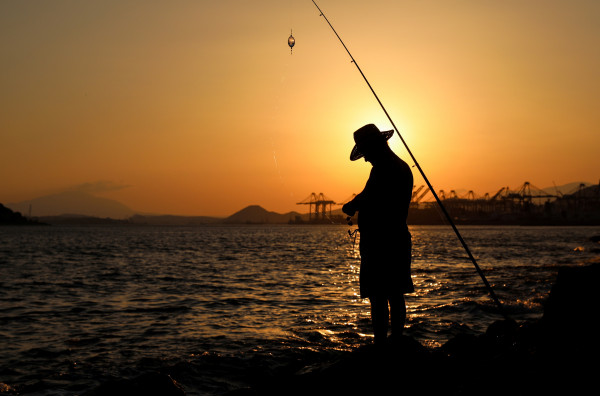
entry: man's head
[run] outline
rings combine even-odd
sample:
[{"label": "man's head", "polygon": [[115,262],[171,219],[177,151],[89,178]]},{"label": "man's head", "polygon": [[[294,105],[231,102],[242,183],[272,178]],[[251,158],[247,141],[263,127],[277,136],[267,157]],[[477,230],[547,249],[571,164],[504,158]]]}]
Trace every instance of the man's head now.
[{"label": "man's head", "polygon": [[364,156],[366,161],[371,161],[376,153],[387,147],[387,140],[393,135],[394,131],[392,130],[382,132],[373,124],[368,124],[355,131],[354,136],[355,145],[350,156],[351,161],[354,161]]}]

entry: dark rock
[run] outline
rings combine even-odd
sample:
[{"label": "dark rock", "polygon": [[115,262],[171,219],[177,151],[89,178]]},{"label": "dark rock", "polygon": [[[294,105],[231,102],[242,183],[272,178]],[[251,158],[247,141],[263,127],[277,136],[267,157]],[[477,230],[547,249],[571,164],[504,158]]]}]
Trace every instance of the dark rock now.
[{"label": "dark rock", "polygon": [[1,204],[0,205],[0,225],[30,225],[41,224],[37,222],[30,220],[22,215],[20,212],[15,212]]},{"label": "dark rock", "polygon": [[545,305],[543,319],[519,324],[512,320],[500,320],[492,323],[483,335],[459,334],[439,348],[427,349],[409,336],[393,340],[387,348],[381,349],[371,345],[363,347],[335,361],[323,362],[315,367],[299,371],[297,375],[278,377],[250,389],[241,390],[230,395],[272,395],[341,394],[345,395],[386,394],[452,395],[564,395],[587,394],[594,384],[596,365],[590,364],[598,354],[598,337],[593,324],[599,301],[596,286],[600,280],[600,263],[585,267],[571,267],[560,270],[555,284]]},{"label": "dark rock", "polygon": [[517,331],[519,327],[515,320],[509,319],[504,320],[499,320],[492,323],[488,328],[485,333],[485,337],[490,343],[499,348],[510,348],[514,344],[516,337]]},{"label": "dark rock", "polygon": [[181,385],[172,379],[169,375],[158,373],[145,373],[133,379],[124,379],[109,381],[102,384],[93,390],[83,396],[176,396],[185,396],[185,392]]},{"label": "dark rock", "polygon": [[481,345],[480,337],[470,334],[459,334],[449,340],[443,345],[442,345],[438,351],[453,358],[462,359],[470,359],[478,356],[481,351],[480,345]]},{"label": "dark rock", "polygon": [[597,290],[600,279],[600,264],[593,264],[588,266],[560,268],[557,279],[552,288],[549,297],[545,303],[542,324],[551,335],[563,338],[587,338],[592,335],[595,339],[597,332],[595,311],[597,312],[600,301],[600,295]]}]

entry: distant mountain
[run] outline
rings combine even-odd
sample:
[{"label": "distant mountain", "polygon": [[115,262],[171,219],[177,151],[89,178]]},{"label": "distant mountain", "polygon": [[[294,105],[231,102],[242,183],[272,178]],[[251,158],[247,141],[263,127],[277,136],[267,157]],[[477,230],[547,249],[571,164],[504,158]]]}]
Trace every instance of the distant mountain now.
[{"label": "distant mountain", "polygon": [[257,205],[251,205],[224,219],[223,222],[233,224],[281,224],[288,223],[296,218],[296,216],[300,216],[300,213],[296,212],[290,212],[286,214],[281,214],[268,211]]},{"label": "distant mountain", "polygon": [[87,193],[74,191],[60,193],[44,196],[30,200],[5,205],[11,209],[22,213],[28,215],[31,207],[31,217],[57,216],[67,214],[100,217],[107,217],[115,219],[122,219],[130,217],[136,213],[133,210],[117,201],[106,198],[97,197]]}]

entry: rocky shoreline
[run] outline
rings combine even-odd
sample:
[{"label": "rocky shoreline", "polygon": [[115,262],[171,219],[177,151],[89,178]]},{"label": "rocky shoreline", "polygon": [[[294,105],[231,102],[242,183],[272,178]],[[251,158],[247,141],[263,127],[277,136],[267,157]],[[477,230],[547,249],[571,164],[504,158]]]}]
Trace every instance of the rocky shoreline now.
[{"label": "rocky shoreline", "polygon": [[404,337],[385,350],[376,350],[372,345],[361,348],[345,359],[302,370],[286,377],[273,378],[250,389],[241,389],[227,395],[304,395],[308,394],[351,395],[408,394],[431,395],[583,395],[598,387],[595,378],[598,367],[597,358],[600,344],[594,321],[600,299],[596,290],[600,274],[600,263],[587,266],[561,269],[546,304],[543,317],[539,321],[518,323],[509,319],[495,322],[481,335],[458,335],[439,348],[429,349],[409,337]]},{"label": "rocky shoreline", "polygon": [[[398,340],[391,340],[387,348],[380,350],[371,345],[362,347],[355,351],[330,360],[325,360],[302,368],[292,367],[261,376],[252,386],[228,392],[226,396],[291,395],[394,395],[414,394],[423,395],[583,395],[597,387],[595,377],[598,367],[596,359],[600,350],[595,316],[600,298],[596,290],[600,274],[600,263],[585,266],[561,268],[545,305],[543,317],[539,320],[519,323],[509,319],[493,322],[483,335],[458,335],[439,348],[427,348],[412,338],[405,336]],[[90,396],[109,395],[185,395],[185,389],[165,373],[147,373],[133,379],[125,379],[104,384],[84,395]]]}]

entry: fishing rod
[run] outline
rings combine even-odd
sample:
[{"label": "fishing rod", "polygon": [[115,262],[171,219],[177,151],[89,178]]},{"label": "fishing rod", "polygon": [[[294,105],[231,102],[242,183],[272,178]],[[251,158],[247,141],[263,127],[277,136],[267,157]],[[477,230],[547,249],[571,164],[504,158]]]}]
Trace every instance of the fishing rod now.
[{"label": "fishing rod", "polygon": [[351,63],[355,65],[388,119],[396,133],[400,139],[433,195],[442,212],[448,221],[459,240],[476,269],[488,291],[504,318],[509,319],[502,305],[470,250],[445,207],[432,186],[418,162],[393,121],[391,117],[363,72],[339,35],[323,12],[314,0],[312,0],[313,3],[332,30],[348,54],[351,59]]}]

